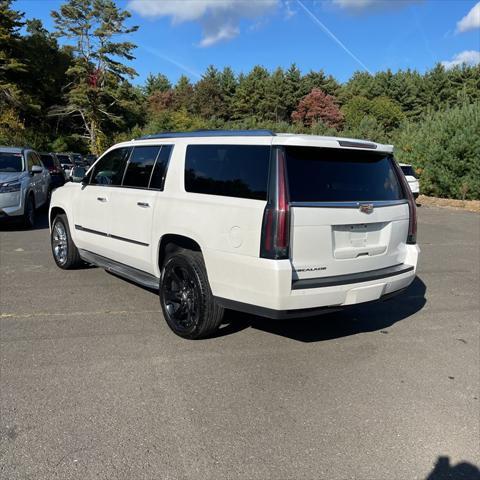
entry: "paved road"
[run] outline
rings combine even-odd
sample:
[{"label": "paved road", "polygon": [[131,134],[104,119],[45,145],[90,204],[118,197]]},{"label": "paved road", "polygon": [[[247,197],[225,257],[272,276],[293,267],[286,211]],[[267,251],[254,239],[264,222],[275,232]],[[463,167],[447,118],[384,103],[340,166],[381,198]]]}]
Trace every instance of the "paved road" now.
[{"label": "paved road", "polygon": [[181,340],[170,332],[161,317],[157,295],[95,268],[66,272],[57,269],[51,257],[45,221],[36,231],[0,231],[1,358],[0,409],[0,479],[323,479],[408,480],[413,479],[480,478],[479,415],[480,404],[479,297],[480,215],[424,207],[420,209],[420,240],[422,252],[418,278],[401,299],[309,320],[282,322],[231,314],[219,338],[196,342]]}]

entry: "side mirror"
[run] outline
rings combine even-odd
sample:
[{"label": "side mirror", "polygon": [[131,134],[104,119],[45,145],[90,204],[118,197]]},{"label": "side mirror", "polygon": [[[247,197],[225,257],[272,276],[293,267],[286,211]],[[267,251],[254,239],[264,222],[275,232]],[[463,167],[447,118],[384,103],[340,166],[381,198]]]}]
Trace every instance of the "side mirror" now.
[{"label": "side mirror", "polygon": [[89,184],[89,180],[88,176],[86,176],[81,180],[81,184],[84,186],[88,185]]},{"label": "side mirror", "polygon": [[31,169],[30,173],[35,174],[41,173],[43,172],[43,168],[42,167],[37,165],[33,165]]}]

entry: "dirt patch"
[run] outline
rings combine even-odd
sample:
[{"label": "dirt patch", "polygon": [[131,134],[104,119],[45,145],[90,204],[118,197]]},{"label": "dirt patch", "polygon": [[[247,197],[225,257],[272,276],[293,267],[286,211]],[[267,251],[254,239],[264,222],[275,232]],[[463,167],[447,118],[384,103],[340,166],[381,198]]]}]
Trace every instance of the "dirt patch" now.
[{"label": "dirt patch", "polygon": [[427,206],[444,207],[448,208],[466,210],[468,211],[480,213],[480,200],[460,200],[432,197],[420,195],[417,200],[417,205]]}]

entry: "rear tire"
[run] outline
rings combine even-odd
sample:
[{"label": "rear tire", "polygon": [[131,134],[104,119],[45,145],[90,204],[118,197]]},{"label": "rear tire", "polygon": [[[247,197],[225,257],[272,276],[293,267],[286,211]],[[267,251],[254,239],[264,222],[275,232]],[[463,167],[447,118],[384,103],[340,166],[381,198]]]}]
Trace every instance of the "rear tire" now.
[{"label": "rear tire", "polygon": [[182,338],[191,339],[199,339],[208,337],[213,335],[220,325],[223,317],[224,309],[216,303],[211,291],[202,254],[192,250],[179,249],[167,256],[162,270],[159,293],[160,301],[165,320],[173,332]]},{"label": "rear tire", "polygon": [[65,214],[61,214],[56,216],[52,223],[51,240],[51,244],[53,257],[58,267],[64,269],[71,269],[79,266],[82,262],[78,251],[72,239],[69,228],[68,220]]},{"label": "rear tire", "polygon": [[25,228],[30,229],[34,227],[35,223],[35,204],[33,195],[29,194],[25,201],[24,212],[22,219],[22,223]]}]

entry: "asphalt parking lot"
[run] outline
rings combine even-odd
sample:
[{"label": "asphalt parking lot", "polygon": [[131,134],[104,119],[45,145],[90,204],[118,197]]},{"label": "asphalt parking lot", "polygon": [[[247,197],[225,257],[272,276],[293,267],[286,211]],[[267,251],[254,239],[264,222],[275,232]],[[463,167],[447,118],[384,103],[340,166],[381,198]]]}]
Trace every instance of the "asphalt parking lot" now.
[{"label": "asphalt parking lot", "polygon": [[472,213],[423,207],[419,209],[419,241],[422,251],[417,279],[403,296],[376,305],[367,305],[313,319],[284,321],[272,321],[231,313],[218,338],[195,342],[183,340],[171,333],[162,318],[157,295],[96,268],[64,272],[52,262],[46,218],[41,218],[35,231],[21,231],[11,227],[0,230],[0,479],[361,479],[480,479],[479,402],[480,376],[479,323],[480,216]]}]

